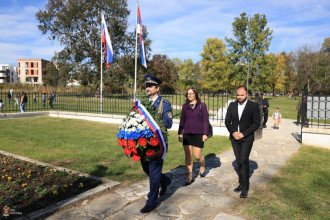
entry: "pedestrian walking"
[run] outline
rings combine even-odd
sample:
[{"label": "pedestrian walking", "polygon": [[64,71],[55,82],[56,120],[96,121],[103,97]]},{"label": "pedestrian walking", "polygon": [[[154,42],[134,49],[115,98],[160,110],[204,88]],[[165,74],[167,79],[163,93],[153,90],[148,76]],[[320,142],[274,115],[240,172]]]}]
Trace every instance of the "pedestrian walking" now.
[{"label": "pedestrian walking", "polygon": [[20,110],[21,112],[25,112],[26,104],[28,100],[27,94],[23,91],[21,94],[22,94],[21,97],[20,106]]},{"label": "pedestrian walking", "polygon": [[248,100],[248,94],[246,86],[240,86],[237,90],[237,101],[230,103],[227,112],[225,120],[225,124],[230,134],[230,138],[233,150],[235,155],[237,166],[237,171],[239,179],[239,184],[234,190],[234,192],[240,192],[240,198],[247,198],[250,184],[249,181],[249,156],[253,145],[254,139],[254,132],[259,128],[261,119],[260,112],[258,104]]},{"label": "pedestrian walking", "polygon": [[263,128],[266,128],[267,127],[266,123],[267,125],[268,117],[268,113],[269,103],[267,98],[266,100],[266,95],[265,92],[262,96],[262,100],[263,114]]},{"label": "pedestrian walking", "polygon": [[[139,211],[142,213],[146,213],[150,212],[156,208],[159,204],[157,200],[159,194],[160,196],[166,193],[168,185],[171,183],[171,179],[162,173],[163,162],[163,158],[157,157],[148,161],[142,158],[141,159],[141,164],[144,171],[149,177],[150,190],[148,194],[148,198],[144,207]],[[167,128],[171,128],[173,123],[172,116],[172,110],[171,103],[167,100],[158,95],[160,87],[162,81],[156,77],[151,75],[145,75],[145,79],[146,93],[149,97],[149,99],[154,104],[152,104],[155,109],[160,115],[164,123]]]},{"label": "pedestrian walking", "polygon": [[279,124],[281,121],[281,113],[279,112],[279,108],[275,108],[277,109],[273,112],[272,117],[274,121],[274,127],[272,128],[276,129],[279,129]]},{"label": "pedestrian walking", "polygon": [[206,173],[205,160],[204,156],[202,154],[202,149],[204,148],[204,144],[207,139],[207,135],[209,131],[209,117],[206,104],[201,102],[198,93],[197,89],[192,87],[186,91],[186,101],[182,108],[180,120],[178,133],[180,142],[183,142],[183,146],[185,154],[185,162],[187,170],[188,175],[187,180],[184,185],[185,186],[189,185],[194,182],[193,171],[193,166],[192,153],[198,161],[200,165],[200,171],[199,173],[200,177],[205,177]]}]

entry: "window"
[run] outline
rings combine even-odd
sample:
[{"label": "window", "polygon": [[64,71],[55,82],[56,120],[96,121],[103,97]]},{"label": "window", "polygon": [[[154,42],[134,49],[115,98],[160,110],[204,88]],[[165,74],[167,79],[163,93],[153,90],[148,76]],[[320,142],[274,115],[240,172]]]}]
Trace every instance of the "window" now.
[{"label": "window", "polygon": [[25,75],[28,75],[28,70],[26,70]]},{"label": "window", "polygon": [[25,68],[28,68],[28,62],[25,62]]},{"label": "window", "polygon": [[18,71],[18,75],[20,75],[20,68]]},{"label": "window", "polygon": [[31,75],[34,75],[34,70],[32,69],[31,71]]},{"label": "window", "polygon": [[31,62],[31,68],[35,67],[34,66],[34,62]]}]

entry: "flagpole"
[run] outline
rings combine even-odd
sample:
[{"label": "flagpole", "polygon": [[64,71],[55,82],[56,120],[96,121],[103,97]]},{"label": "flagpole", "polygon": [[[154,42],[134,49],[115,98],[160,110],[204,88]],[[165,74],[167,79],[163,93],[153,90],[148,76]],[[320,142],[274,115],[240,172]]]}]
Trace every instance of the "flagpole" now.
[{"label": "flagpole", "polygon": [[[101,56],[101,75],[100,90],[100,114],[104,113],[103,112],[102,94],[103,90],[103,64],[102,49],[102,18],[101,21],[101,41],[100,39],[101,47],[101,52],[100,50],[101,54],[100,52]],[[102,17],[102,12],[101,15]]]},{"label": "flagpole", "polygon": [[[135,72],[134,87],[134,103],[136,100],[136,90],[137,84],[136,86],[137,82],[137,22],[138,24],[137,19],[137,14],[136,15],[136,23],[135,27],[136,37],[135,54]],[[137,8],[138,6],[138,0],[137,2]],[[137,13],[137,10],[136,12]]]}]

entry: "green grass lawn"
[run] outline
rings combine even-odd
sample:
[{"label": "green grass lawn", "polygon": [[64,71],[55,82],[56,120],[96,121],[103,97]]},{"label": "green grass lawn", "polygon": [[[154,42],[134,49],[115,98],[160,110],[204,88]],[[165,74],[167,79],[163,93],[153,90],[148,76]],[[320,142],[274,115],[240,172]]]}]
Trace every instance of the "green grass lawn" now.
[{"label": "green grass lawn", "polygon": [[[0,133],[0,149],[5,151],[24,156],[34,159],[90,174],[126,183],[133,182],[146,178],[139,162],[134,162],[134,167],[131,169],[131,160],[126,157],[122,151],[121,147],[117,145],[117,140],[116,136],[119,125],[79,120],[44,117],[36,118],[14,119],[1,120]],[[184,152],[181,144],[177,139],[177,132],[170,131],[169,140],[169,151],[165,158],[163,170],[166,172],[184,164]],[[204,155],[218,154],[230,148],[231,146],[228,137],[215,136],[208,140],[203,151]]]},{"label": "green grass lawn", "polygon": [[252,194],[250,194],[249,198],[241,202],[237,209],[235,214],[239,214],[248,219],[329,219],[330,213],[330,202],[329,198],[330,190],[330,171],[329,167],[330,161],[330,150],[326,149],[304,146],[302,146],[298,152],[292,156],[290,160],[279,171],[262,189],[256,191]]},{"label": "green grass lawn", "polygon": [[277,97],[267,96],[266,98],[268,99],[270,107],[269,108],[269,116],[271,117],[272,114],[278,106],[280,112],[281,112],[283,118],[296,120],[297,118],[296,106],[301,98],[300,97],[296,97],[295,101],[285,96],[283,97]]}]

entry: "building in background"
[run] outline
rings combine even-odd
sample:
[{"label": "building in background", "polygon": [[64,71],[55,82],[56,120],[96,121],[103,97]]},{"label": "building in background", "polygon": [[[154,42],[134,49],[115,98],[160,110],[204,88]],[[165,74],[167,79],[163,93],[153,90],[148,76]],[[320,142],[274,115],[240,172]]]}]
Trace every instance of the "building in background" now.
[{"label": "building in background", "polygon": [[33,85],[38,84],[43,84],[43,76],[46,75],[45,68],[46,66],[50,61],[45,60],[41,59],[18,59],[18,63],[17,67],[18,71],[18,82],[20,83],[33,84]]},{"label": "building in background", "polygon": [[13,66],[8,64],[0,64],[0,83],[17,83],[17,71],[16,67]]}]

